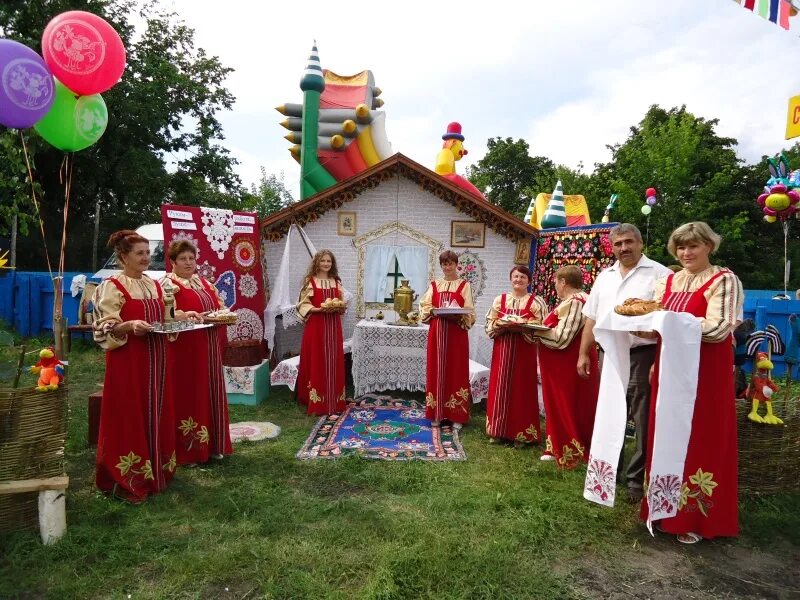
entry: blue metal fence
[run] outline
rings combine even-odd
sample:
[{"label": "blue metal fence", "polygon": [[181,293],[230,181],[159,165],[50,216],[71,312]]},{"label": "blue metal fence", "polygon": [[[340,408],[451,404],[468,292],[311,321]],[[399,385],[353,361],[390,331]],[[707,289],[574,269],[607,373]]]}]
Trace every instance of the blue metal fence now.
[{"label": "blue metal fence", "polygon": [[[795,299],[794,291],[789,291],[790,300],[774,300],[773,297],[784,294],[782,291],[762,290],[745,290],[744,317],[754,319],[756,330],[764,330],[768,324],[774,325],[779,331],[785,343],[789,342],[791,335],[788,321],[789,315],[794,314],[800,316],[800,301]],[[775,369],[772,376],[782,376],[787,369],[782,356],[772,356]],[[749,362],[745,367],[745,371],[750,371],[753,366]],[[766,350],[766,343],[762,349]]]},{"label": "blue metal fence", "polygon": [[[52,320],[55,295],[51,278],[49,273],[35,272],[19,272],[11,270],[0,271],[0,319],[11,326],[22,336],[52,335],[53,322]],[[69,325],[77,324],[80,295],[73,298],[70,292],[70,287],[73,277],[82,273],[70,272],[64,274],[64,284],[62,288],[63,304],[62,312]],[[91,277],[91,273],[84,273],[87,277]]]}]

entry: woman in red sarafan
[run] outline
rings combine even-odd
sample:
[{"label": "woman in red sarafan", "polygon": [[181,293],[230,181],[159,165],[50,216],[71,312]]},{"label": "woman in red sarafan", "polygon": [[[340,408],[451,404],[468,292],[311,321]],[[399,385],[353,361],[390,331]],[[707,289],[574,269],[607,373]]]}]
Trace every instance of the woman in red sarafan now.
[{"label": "woman in red sarafan", "polygon": [[581,311],[588,295],[582,292],[583,274],[579,266],[568,265],[557,270],[554,276],[555,289],[561,302],[545,318],[543,324],[551,328],[548,332],[538,332],[541,343],[539,359],[546,419],[546,449],[541,460],[555,460],[560,467],[573,468],[582,461],[586,462],[589,454],[599,389],[599,373],[597,351],[593,345],[590,354],[592,366],[588,378],[579,377],[573,366],[577,364],[580,347],[581,333],[586,320]]},{"label": "woman in red sarafan", "polygon": [[[434,427],[438,427],[443,420],[450,421],[457,430],[469,419],[471,400],[469,376],[469,347],[468,330],[475,322],[474,305],[470,283],[457,277],[458,255],[449,250],[442,253],[439,258],[444,277],[433,281],[419,303],[420,321],[430,323],[427,348],[426,393],[426,418],[430,419]],[[436,308],[463,308],[468,310],[467,314],[435,315]]]},{"label": "woman in red sarafan", "polygon": [[[163,293],[159,284],[143,273],[150,265],[149,241],[133,231],[123,230],[110,235],[109,242],[123,271],[107,279],[95,290],[94,303],[95,309],[94,338],[106,352],[106,366],[96,461],[96,483],[98,488],[131,502],[141,502],[150,494],[163,490],[172,477],[176,468],[175,436],[172,397],[165,391],[167,386],[166,355],[166,339],[164,335],[151,333],[153,323],[164,321]],[[176,311],[176,319],[200,319],[196,312]]]},{"label": "woman in red sarafan", "polygon": [[342,324],[342,315],[346,308],[343,298],[343,290],[339,276],[335,257],[330,250],[320,250],[314,256],[305,279],[296,311],[305,322],[301,347],[297,381],[297,399],[307,407],[307,414],[325,415],[341,413],[345,408],[345,375]]},{"label": "woman in red sarafan", "polygon": [[[222,337],[224,330],[217,326],[196,331],[181,332],[175,341],[170,343],[168,362],[174,407],[177,461],[179,465],[205,463],[212,457],[219,459],[232,453],[229,428],[228,406],[222,367]],[[170,243],[167,253],[173,271],[162,280],[162,286],[169,284],[175,288],[175,309],[202,313],[218,310],[225,307],[215,287],[196,273],[196,248],[190,241],[178,240]]]},{"label": "woman in red sarafan", "polygon": [[487,405],[486,432],[492,442],[501,439],[513,441],[516,446],[539,442],[541,438],[537,378],[537,342],[531,330],[521,327],[521,322],[541,324],[546,305],[542,299],[527,291],[530,281],[530,271],[525,266],[514,266],[509,274],[513,291],[496,296],[486,318],[486,332],[489,338],[494,339]]},{"label": "woman in red sarafan", "polygon": [[[679,227],[670,235],[667,249],[684,266],[682,270],[656,282],[654,299],[661,302],[667,310],[690,313],[700,320],[702,331],[697,392],[689,439],[677,516],[657,521],[656,530],[676,534],[681,543],[695,543],[704,538],[738,535],[738,452],[734,380],[733,376],[734,344],[732,335],[742,309],[743,295],[741,282],[730,270],[710,264],[710,257],[719,247],[720,237],[704,222],[690,222]],[[649,450],[653,446],[659,363],[658,357],[653,368]],[[645,521],[648,515],[647,494],[641,504],[641,516]],[[648,451],[647,468],[649,473],[652,458]]]}]

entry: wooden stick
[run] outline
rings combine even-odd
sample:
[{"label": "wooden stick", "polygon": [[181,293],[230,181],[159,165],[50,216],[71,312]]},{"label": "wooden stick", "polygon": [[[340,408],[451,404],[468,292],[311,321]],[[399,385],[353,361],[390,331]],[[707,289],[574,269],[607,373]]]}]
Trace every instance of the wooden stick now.
[{"label": "wooden stick", "polygon": [[790,387],[792,380],[792,373],[793,365],[789,363],[786,363],[786,367],[787,369],[786,374],[786,378],[784,400],[784,406],[788,407],[789,402],[790,398]]},{"label": "wooden stick", "polygon": [[9,481],[0,482],[0,495],[50,490],[62,490],[67,488],[69,483],[69,477],[65,475],[40,479],[36,479]]},{"label": "wooden stick", "polygon": [[20,356],[18,362],[17,369],[13,383],[12,387],[16,389],[18,387],[23,365],[26,352],[25,353],[26,348],[24,344],[22,344]]}]

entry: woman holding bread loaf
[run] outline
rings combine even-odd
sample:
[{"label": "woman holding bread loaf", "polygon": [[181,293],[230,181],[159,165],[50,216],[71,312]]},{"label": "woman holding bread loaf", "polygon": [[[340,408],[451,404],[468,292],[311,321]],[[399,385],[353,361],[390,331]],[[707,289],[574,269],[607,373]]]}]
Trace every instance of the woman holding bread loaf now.
[{"label": "woman holding bread loaf", "polygon": [[[179,465],[207,463],[211,457],[219,459],[232,453],[229,429],[228,405],[222,366],[223,342],[224,331],[219,327],[212,327],[201,330],[181,332],[175,341],[170,343],[167,369],[175,375],[170,384],[175,387],[172,394],[175,399],[175,428],[177,461]],[[162,286],[173,286],[176,309],[207,314],[226,308],[215,286],[197,274],[197,247],[187,240],[174,240],[166,251],[172,271],[162,280]]]},{"label": "woman holding bread loaf", "polygon": [[[671,235],[668,242],[668,251],[681,262],[683,270],[656,281],[654,298],[668,310],[690,313],[700,320],[702,333],[697,391],[684,469],[678,512],[675,517],[660,520],[655,528],[675,534],[681,543],[696,543],[699,539],[738,535],[737,436],[733,372],[734,348],[732,337],[743,303],[742,285],[738,278],[728,269],[710,264],[710,256],[719,248],[720,238],[705,222],[691,222],[678,227]],[[649,434],[651,438],[650,450],[655,429],[655,412],[658,389],[658,359],[653,371]],[[642,501],[642,518],[648,518],[647,498]],[[651,452],[647,452],[647,467],[650,471]]]},{"label": "woman holding bread loaf", "polygon": [[532,443],[537,443],[541,441],[537,377],[537,343],[532,330],[522,327],[526,323],[541,324],[547,306],[542,299],[527,291],[531,279],[529,269],[524,266],[514,266],[510,272],[511,292],[496,296],[486,318],[485,330],[489,338],[494,340],[487,405],[486,432],[492,442],[501,439],[513,441],[517,447]]},{"label": "woman holding bread loaf", "polygon": [[335,257],[330,250],[320,250],[314,256],[305,278],[296,310],[305,323],[301,347],[297,384],[298,401],[307,406],[307,414],[326,415],[340,413],[345,409],[345,376],[342,323],[341,316],[347,307],[343,299],[344,292],[339,276]]}]

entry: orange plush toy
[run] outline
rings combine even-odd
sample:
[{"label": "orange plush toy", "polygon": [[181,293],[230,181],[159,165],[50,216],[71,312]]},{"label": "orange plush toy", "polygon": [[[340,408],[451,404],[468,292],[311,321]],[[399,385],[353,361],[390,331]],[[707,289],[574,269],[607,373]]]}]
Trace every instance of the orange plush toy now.
[{"label": "orange plush toy", "polygon": [[[775,367],[765,352],[757,352],[755,359],[755,365],[756,371],[752,374],[749,390],[749,396],[752,397],[752,409],[747,418],[755,422],[776,425],[781,424],[784,422],[773,414],[771,398],[775,392],[779,389],[769,376],[769,372]],[[767,409],[767,414],[763,417],[758,414],[760,402],[764,402]]]},{"label": "orange plush toy", "polygon": [[53,348],[46,348],[41,350],[39,354],[40,359],[35,365],[30,368],[30,373],[39,374],[36,390],[40,391],[55,390],[63,380],[64,366],[62,362],[56,358]]}]

